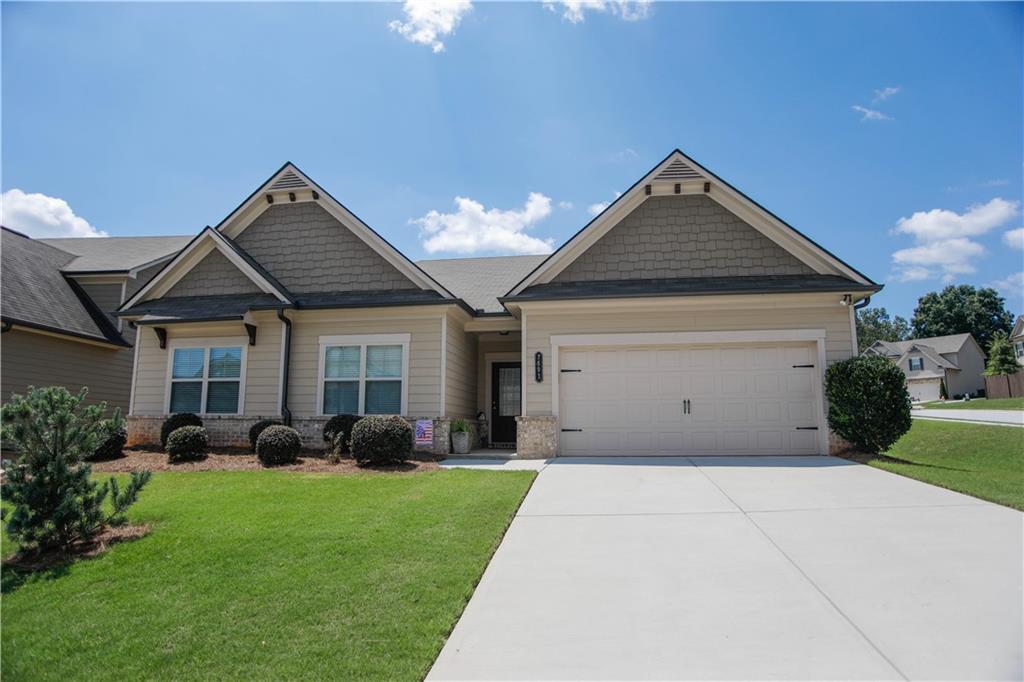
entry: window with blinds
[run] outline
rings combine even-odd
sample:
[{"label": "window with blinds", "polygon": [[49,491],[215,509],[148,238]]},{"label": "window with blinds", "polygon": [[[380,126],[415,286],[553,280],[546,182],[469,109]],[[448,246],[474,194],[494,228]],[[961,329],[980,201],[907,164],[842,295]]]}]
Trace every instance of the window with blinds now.
[{"label": "window with blinds", "polygon": [[328,345],[324,347],[322,386],[322,408],[324,414],[402,414],[403,372],[405,347],[400,344],[353,344],[343,345]]},{"label": "window with blinds", "polygon": [[209,414],[239,414],[243,347],[193,347],[174,349],[172,357],[170,398],[168,411],[172,413],[187,412]]}]

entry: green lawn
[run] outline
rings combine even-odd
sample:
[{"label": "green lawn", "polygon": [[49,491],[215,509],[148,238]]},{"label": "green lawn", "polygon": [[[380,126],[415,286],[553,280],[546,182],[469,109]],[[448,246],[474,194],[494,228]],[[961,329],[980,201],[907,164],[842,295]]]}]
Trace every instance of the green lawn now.
[{"label": "green lawn", "polygon": [[873,466],[1024,511],[1024,429],[1012,427],[933,421],[916,419],[908,432],[882,457],[868,458],[867,463]]},{"label": "green lawn", "polygon": [[141,540],[116,546],[104,555],[21,583],[5,570],[2,623],[2,675],[5,680],[142,679],[358,679],[419,680],[425,675],[469,598],[535,473],[454,470],[404,475],[371,474],[351,476],[281,472],[157,473],[130,515],[133,521],[153,523],[153,532]]},{"label": "green lawn", "polygon": [[968,402],[958,402],[944,403],[941,401],[936,401],[923,404],[923,407],[931,409],[956,409],[979,410],[1024,410],[1024,398],[1005,398],[1001,399],[975,399]]}]

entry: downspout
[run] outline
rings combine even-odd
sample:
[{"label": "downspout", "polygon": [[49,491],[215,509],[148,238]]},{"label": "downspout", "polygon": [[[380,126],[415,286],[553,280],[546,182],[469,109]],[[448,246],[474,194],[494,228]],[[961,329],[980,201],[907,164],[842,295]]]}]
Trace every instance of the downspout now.
[{"label": "downspout", "polygon": [[290,348],[292,325],[291,321],[288,317],[284,315],[284,308],[277,308],[277,317],[281,320],[285,327],[283,358],[281,397],[281,409],[283,421],[285,425],[290,426],[292,422],[292,416],[288,406],[288,391],[290,359]]}]

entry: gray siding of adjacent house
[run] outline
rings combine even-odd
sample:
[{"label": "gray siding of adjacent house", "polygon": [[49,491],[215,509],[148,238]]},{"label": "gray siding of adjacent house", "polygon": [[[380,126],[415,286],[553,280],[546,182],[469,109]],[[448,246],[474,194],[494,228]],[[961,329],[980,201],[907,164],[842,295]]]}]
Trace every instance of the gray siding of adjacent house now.
[{"label": "gray siding of adjacent house", "polygon": [[557,282],[703,277],[815,274],[812,269],[713,200],[703,195],[651,196],[553,279]]},{"label": "gray siding of adjacent house", "polygon": [[257,285],[244,274],[216,248],[206,256],[180,280],[165,293],[163,297],[175,297],[254,293],[261,291]]},{"label": "gray siding of adjacent house", "polygon": [[318,204],[317,203],[277,204],[269,208],[236,237],[236,243],[262,265],[285,287],[295,293],[405,289],[417,287],[412,282]]},{"label": "gray siding of adjacent house", "polygon": [[0,353],[3,359],[0,380],[3,401],[9,400],[12,392],[24,393],[30,384],[38,387],[56,385],[63,386],[75,393],[83,387],[89,387],[88,402],[106,401],[111,407],[118,406],[127,415],[130,391],[132,349],[110,349],[56,337],[13,329],[0,335]]},{"label": "gray siding of adjacent house", "polygon": [[121,305],[122,283],[106,284],[81,283],[81,287],[97,306],[107,317],[115,327],[119,326],[118,319],[111,314]]}]

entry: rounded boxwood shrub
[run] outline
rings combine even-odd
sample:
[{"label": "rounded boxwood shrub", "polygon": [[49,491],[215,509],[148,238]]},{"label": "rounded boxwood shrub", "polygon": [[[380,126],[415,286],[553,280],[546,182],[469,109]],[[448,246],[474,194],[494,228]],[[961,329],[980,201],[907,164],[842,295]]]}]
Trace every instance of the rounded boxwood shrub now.
[{"label": "rounded boxwood shrub", "polygon": [[323,437],[324,441],[336,449],[339,445],[338,440],[339,434],[341,438],[340,446],[341,446],[340,452],[344,453],[348,452],[348,444],[351,437],[352,430],[354,426],[360,419],[357,415],[347,414],[340,414],[331,417],[325,424],[323,428]]},{"label": "rounded boxwood shrub", "polygon": [[413,434],[411,426],[399,416],[368,416],[359,420],[353,427],[350,444],[353,457],[360,465],[396,463],[407,461],[412,452]]},{"label": "rounded boxwood shrub", "polygon": [[865,453],[884,453],[911,427],[911,404],[903,372],[888,359],[873,355],[856,357],[833,364],[826,372],[826,395],[829,403],[828,424],[831,430]]},{"label": "rounded boxwood shrub", "polygon": [[205,456],[208,445],[208,435],[205,427],[193,425],[186,425],[178,428],[171,432],[167,438],[166,448],[169,462],[174,463],[200,459]]},{"label": "rounded boxwood shrub", "polygon": [[255,453],[258,438],[263,431],[270,426],[282,424],[281,422],[274,420],[260,420],[251,426],[248,433],[248,437],[251,451]]},{"label": "rounded boxwood shrub", "polygon": [[110,430],[107,434],[99,443],[92,454],[88,459],[92,461],[103,461],[116,459],[123,456],[123,450],[128,438],[127,430],[124,425],[118,425]]},{"label": "rounded boxwood shrub", "polygon": [[256,447],[256,454],[262,465],[267,467],[284,464],[295,463],[302,445],[300,434],[295,429],[282,425],[273,425],[267,427],[258,437]]},{"label": "rounded boxwood shrub", "polygon": [[169,435],[178,428],[185,426],[204,426],[201,418],[192,413],[177,413],[171,415],[165,419],[161,427],[160,440],[162,447],[166,448]]}]

